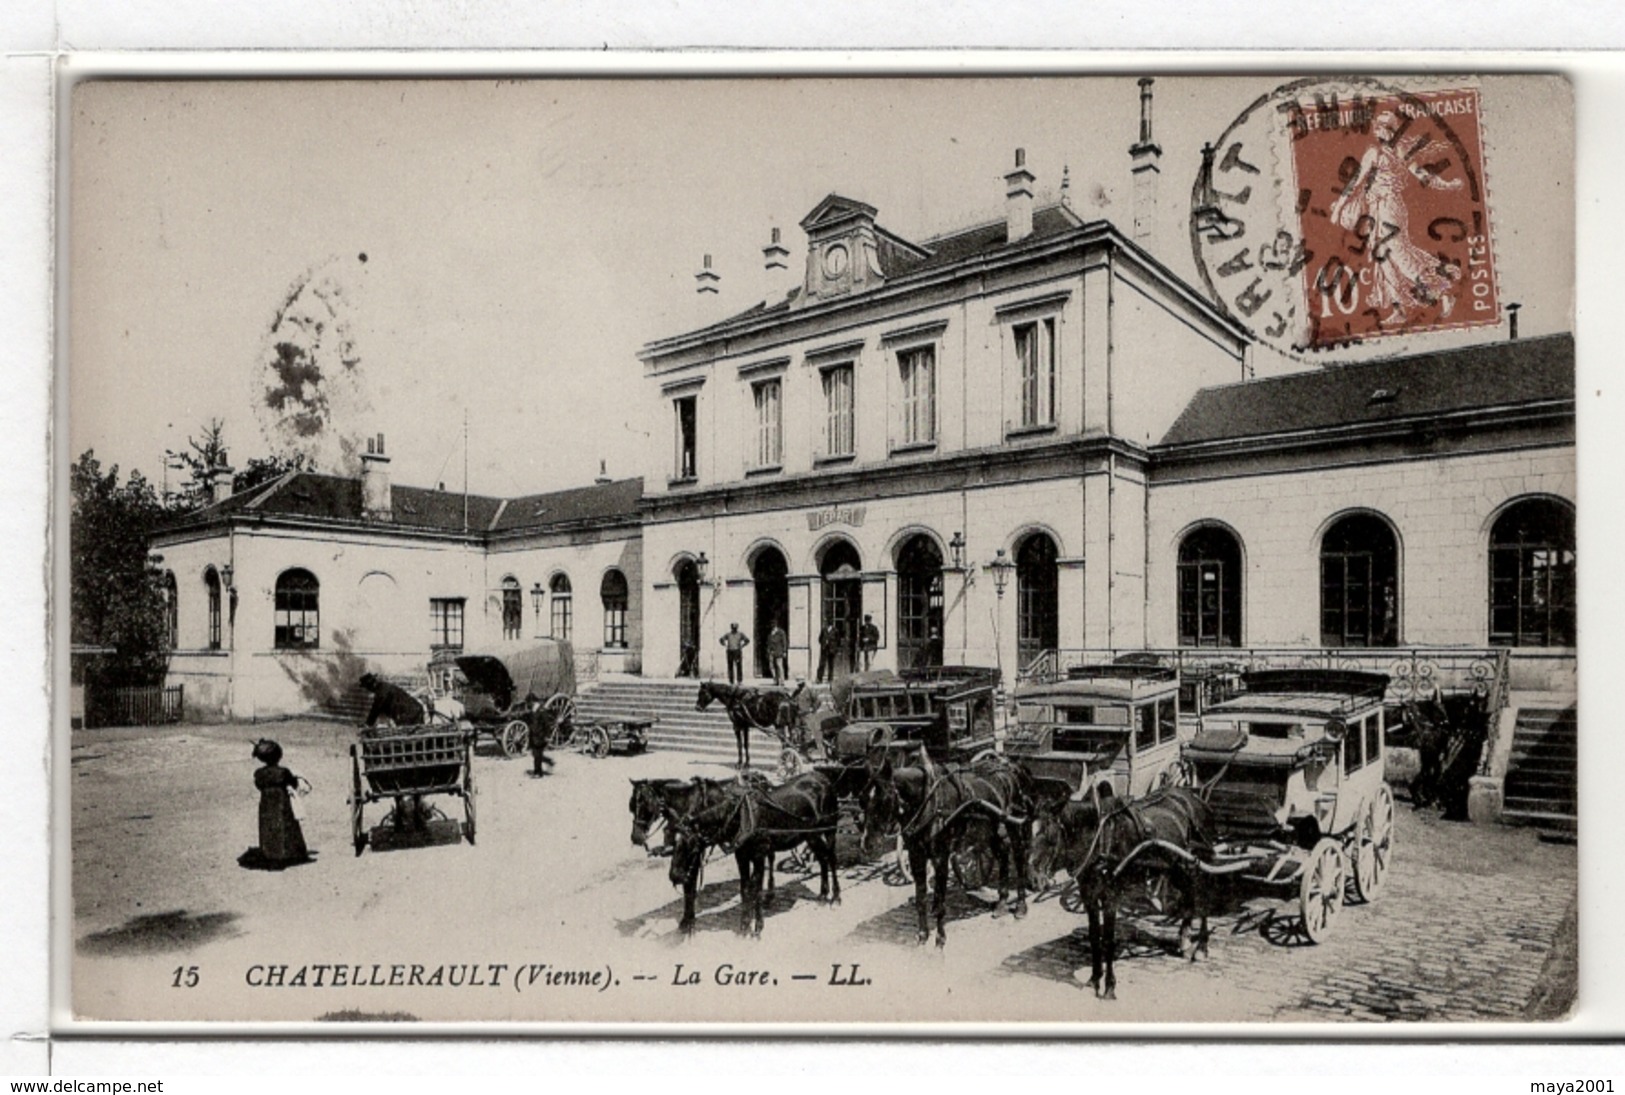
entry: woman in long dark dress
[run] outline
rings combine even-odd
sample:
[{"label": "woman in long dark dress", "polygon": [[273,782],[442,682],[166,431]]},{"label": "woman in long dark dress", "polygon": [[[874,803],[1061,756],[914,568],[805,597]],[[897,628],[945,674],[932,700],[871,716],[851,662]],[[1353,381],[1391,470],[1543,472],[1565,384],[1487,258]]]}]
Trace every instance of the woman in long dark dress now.
[{"label": "woman in long dark dress", "polygon": [[300,824],[293,811],[290,795],[298,791],[299,777],[281,765],[282,751],[279,743],[263,738],[254,746],[253,755],[263,765],[255,772],[254,783],[260,793],[258,865],[274,871],[310,860]]}]

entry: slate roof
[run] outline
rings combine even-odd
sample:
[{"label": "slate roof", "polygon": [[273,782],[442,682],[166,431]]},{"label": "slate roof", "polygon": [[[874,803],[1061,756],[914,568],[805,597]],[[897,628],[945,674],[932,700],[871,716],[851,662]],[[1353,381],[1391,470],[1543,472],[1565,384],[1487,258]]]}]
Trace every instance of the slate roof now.
[{"label": "slate roof", "polygon": [[1441,415],[1460,411],[1573,400],[1575,391],[1573,335],[1562,335],[1502,341],[1201,389],[1160,441],[1162,447],[1283,434]]},{"label": "slate roof", "polygon": [[[467,501],[467,529],[475,533],[542,531],[583,521],[636,518],[642,493],[642,479],[630,479],[508,499],[469,494]],[[261,514],[267,517],[362,522],[362,495],[360,478],[301,472],[287,474],[269,485],[242,492],[221,503],[182,518],[170,530],[210,524],[238,514]],[[457,533],[465,531],[463,493],[391,484],[393,519],[376,527]]]}]

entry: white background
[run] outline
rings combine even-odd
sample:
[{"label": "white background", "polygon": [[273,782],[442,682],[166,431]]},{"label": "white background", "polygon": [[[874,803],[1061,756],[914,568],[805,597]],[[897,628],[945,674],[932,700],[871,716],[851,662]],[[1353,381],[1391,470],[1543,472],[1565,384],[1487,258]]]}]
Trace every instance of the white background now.
[{"label": "white background", "polygon": [[[48,437],[51,420],[54,59],[70,51],[244,48],[340,49],[789,47],[1214,48],[1250,51],[1200,57],[1203,67],[1440,69],[1471,70],[1478,55],[1261,54],[1259,48],[1593,49],[1625,46],[1625,18],[1613,4],[1528,5],[1228,3],[1196,15],[1144,0],[1095,3],[914,4],[907,14],[857,2],[788,5],[641,3],[604,15],[578,3],[342,3],[296,0],[239,5],[67,0],[8,5],[0,21],[0,319],[1,511],[8,624],[0,638],[10,686],[0,738],[0,930],[7,942],[0,982],[0,1075],[176,1075],[249,1071],[278,1076],[355,1074],[406,1077],[483,1074],[522,1077],[527,1087],[568,1077],[658,1076],[661,1088],[756,1086],[766,1076],[831,1085],[901,1083],[915,1091],[936,1073],[1002,1087],[1042,1074],[1079,1087],[1187,1076],[1223,1090],[1257,1086],[1249,1076],[1363,1076],[1362,1086],[1418,1088],[1425,1077],[1453,1077],[1446,1089],[1529,1091],[1528,1080],[1625,1075],[1619,1046],[1324,1045],[968,1043],[554,1042],[321,1043],[315,1046],[259,1041],[65,1040],[47,1057],[49,824],[46,672]],[[1523,1037],[1618,1036],[1625,1028],[1625,943],[1620,942],[1625,759],[1615,727],[1621,600],[1613,547],[1622,529],[1615,396],[1625,223],[1619,208],[1625,146],[1625,55],[1565,53],[1510,58],[1532,69],[1567,72],[1575,79],[1579,130],[1579,348],[1582,706],[1587,712],[1581,771],[1581,1011],[1578,1021]],[[838,71],[851,62],[905,70],[972,64],[997,67],[1166,66],[1190,58],[1007,52],[992,54],[759,56],[751,62]],[[330,54],[285,58],[288,67],[458,63],[439,54],[364,58]],[[1338,1030],[1334,1037],[1404,1037],[1408,1030]],[[511,57],[515,72],[547,66],[548,54]],[[1433,1029],[1427,1036],[1471,1037],[1471,1031]]]}]

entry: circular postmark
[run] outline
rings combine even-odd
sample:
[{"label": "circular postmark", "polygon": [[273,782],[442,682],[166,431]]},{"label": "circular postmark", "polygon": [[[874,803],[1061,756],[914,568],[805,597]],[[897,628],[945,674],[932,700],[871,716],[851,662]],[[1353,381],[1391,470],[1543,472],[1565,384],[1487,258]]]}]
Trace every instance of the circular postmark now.
[{"label": "circular postmark", "polygon": [[1204,152],[1192,193],[1190,231],[1196,266],[1212,298],[1261,342],[1298,357],[1398,335],[1496,325],[1500,311],[1483,162],[1479,91],[1471,86],[1407,90],[1366,77],[1308,78],[1284,85],[1252,102]]}]

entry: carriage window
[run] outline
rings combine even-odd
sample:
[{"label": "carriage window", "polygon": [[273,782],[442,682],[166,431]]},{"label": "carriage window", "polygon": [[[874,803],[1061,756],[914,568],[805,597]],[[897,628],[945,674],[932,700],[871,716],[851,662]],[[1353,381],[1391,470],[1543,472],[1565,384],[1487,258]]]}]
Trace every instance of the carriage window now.
[{"label": "carriage window", "polygon": [[438,598],[431,600],[431,647],[445,649],[462,649],[464,636],[464,598]]},{"label": "carriage window", "polygon": [[1177,736],[1177,714],[1175,702],[1171,698],[1158,701],[1157,707],[1158,721],[1158,732],[1157,737],[1159,744],[1173,741]]},{"label": "carriage window", "polygon": [[313,574],[303,569],[285,571],[277,580],[274,597],[275,622],[274,643],[276,649],[301,649],[316,648],[319,643],[319,583]]},{"label": "carriage window", "polygon": [[1096,721],[1095,716],[1095,708],[1091,706],[1084,706],[1070,707],[1063,709],[1063,721],[1069,724],[1092,724]]},{"label": "carriage window", "polygon": [[1285,740],[1291,737],[1297,728],[1296,724],[1286,723],[1260,722],[1249,722],[1247,728],[1250,736],[1268,739]]},{"label": "carriage window", "polygon": [[1344,772],[1354,772],[1365,765],[1365,747],[1364,721],[1349,726],[1344,739]]},{"label": "carriage window", "polygon": [[931,702],[928,696],[921,694],[916,694],[913,698],[913,710],[916,715],[929,715],[931,712]]},{"label": "carriage window", "polygon": [[1139,716],[1137,729],[1135,735],[1135,751],[1139,752],[1150,748],[1156,744],[1157,721],[1155,704],[1148,704],[1138,709]]},{"label": "carriage window", "polygon": [[1365,719],[1365,738],[1366,744],[1365,751],[1368,761],[1378,761],[1382,756],[1382,720],[1380,715],[1374,714]]},{"label": "carriage window", "polygon": [[1096,707],[1096,722],[1100,725],[1127,727],[1132,726],[1131,711],[1129,707],[1115,706]]}]

